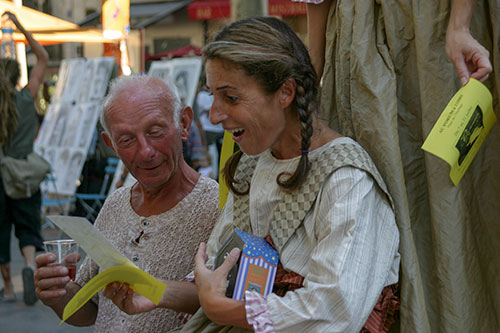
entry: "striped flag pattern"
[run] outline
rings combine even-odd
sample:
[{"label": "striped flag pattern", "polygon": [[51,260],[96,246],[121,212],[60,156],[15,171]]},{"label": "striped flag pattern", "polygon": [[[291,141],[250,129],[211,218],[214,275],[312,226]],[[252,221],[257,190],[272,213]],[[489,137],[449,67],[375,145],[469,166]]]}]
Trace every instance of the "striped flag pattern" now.
[{"label": "striped flag pattern", "polygon": [[276,273],[277,266],[271,264],[265,260],[262,256],[255,258],[247,256],[245,253],[242,253],[239,267],[238,271],[238,275],[235,288],[235,292],[233,294],[233,299],[237,299],[239,300],[243,299],[245,288],[245,283],[247,280],[250,264],[264,268],[267,272],[266,284],[265,284],[263,293],[258,290],[263,296],[267,296],[272,290]]}]

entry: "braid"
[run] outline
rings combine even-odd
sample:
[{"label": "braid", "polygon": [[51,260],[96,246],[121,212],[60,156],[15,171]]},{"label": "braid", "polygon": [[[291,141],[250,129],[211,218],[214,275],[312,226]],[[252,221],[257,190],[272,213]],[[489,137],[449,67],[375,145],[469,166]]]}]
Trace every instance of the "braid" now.
[{"label": "braid", "polygon": [[17,121],[18,114],[15,103],[15,93],[11,83],[7,80],[3,66],[0,66],[0,135],[0,146],[4,147],[9,143],[17,129],[18,122]]},{"label": "braid", "polygon": [[308,152],[310,145],[310,140],[313,134],[312,119],[313,121],[312,114],[315,108],[314,99],[315,97],[313,91],[315,90],[309,87],[314,85],[314,83],[311,78],[305,78],[304,85],[309,89],[304,89],[301,85],[297,85],[296,92],[297,113],[301,122],[301,152],[302,152],[300,160],[294,173],[287,179],[283,180],[284,177],[290,174],[284,172],[279,175],[277,181],[279,185],[288,190],[292,190],[298,187],[304,181],[310,167],[310,163],[308,157]]}]

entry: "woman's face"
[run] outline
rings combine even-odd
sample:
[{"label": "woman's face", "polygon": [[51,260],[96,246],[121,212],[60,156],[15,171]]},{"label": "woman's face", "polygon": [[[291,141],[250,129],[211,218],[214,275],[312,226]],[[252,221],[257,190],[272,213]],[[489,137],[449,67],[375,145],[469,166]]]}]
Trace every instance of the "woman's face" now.
[{"label": "woman's face", "polygon": [[246,154],[253,155],[259,154],[269,148],[275,150],[281,147],[286,135],[287,120],[285,110],[279,100],[280,95],[279,91],[270,95],[266,94],[255,79],[245,74],[242,69],[223,60],[215,59],[206,61],[206,70],[207,84],[214,97],[213,103],[210,112],[210,121],[214,124],[221,123],[224,128],[232,134],[234,140]]}]

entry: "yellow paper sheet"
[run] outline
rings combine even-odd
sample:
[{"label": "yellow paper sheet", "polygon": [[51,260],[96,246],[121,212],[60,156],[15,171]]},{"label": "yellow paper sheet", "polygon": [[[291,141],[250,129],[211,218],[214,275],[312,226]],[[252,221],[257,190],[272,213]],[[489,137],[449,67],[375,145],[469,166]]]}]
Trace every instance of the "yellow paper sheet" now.
[{"label": "yellow paper sheet", "polygon": [[226,131],[224,133],[222,149],[221,150],[219,166],[219,209],[222,209],[224,207],[229,191],[225,181],[223,179],[222,170],[228,158],[233,154],[234,150],[234,141],[232,138],[232,134]]},{"label": "yellow paper sheet", "polygon": [[62,322],[63,322],[76,312],[100,290],[104,288],[107,284],[117,281],[123,283],[128,283],[133,290],[147,298],[157,305],[165,291],[166,285],[135,266],[132,262],[122,255],[119,252],[87,219],[81,217],[69,216],[48,216],[48,219],[56,225],[70,237],[76,241],[79,245],[99,266],[103,271],[97,275],[76,293],[64,308]]},{"label": "yellow paper sheet", "polygon": [[450,178],[454,185],[457,186],[473,160],[477,152],[496,121],[492,106],[492,96],[488,89],[481,83],[474,79],[470,79],[468,83],[457,92],[450,101],[429,134],[422,147],[426,151],[433,154],[447,162],[451,166],[450,174]]},{"label": "yellow paper sheet", "polygon": [[142,295],[151,300],[155,304],[159,303],[166,287],[165,284],[157,280],[145,272],[136,267],[122,265],[110,268],[102,272],[97,275],[81,288],[64,308],[61,324],[76,312],[86,303],[100,290],[110,283],[117,281],[123,283],[127,283],[131,288],[135,292]]}]

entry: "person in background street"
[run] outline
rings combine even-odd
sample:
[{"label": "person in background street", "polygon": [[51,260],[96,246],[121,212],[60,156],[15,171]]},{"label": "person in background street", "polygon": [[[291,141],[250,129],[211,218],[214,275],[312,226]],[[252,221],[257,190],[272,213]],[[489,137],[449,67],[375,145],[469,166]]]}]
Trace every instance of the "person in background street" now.
[{"label": "person in background street", "polygon": [[194,121],[193,121],[188,139],[183,144],[183,155],[185,160],[193,169],[197,170],[199,167],[199,163],[203,156],[207,148],[203,144],[199,129]]},{"label": "person in background street", "polygon": [[[101,121],[104,129],[103,138],[106,144],[113,149],[137,181],[133,185],[121,187],[108,196],[94,225],[122,253],[141,269],[159,279],[168,280],[167,286],[174,288],[179,284],[188,286],[187,293],[196,297],[196,287],[193,283],[180,281],[193,269],[195,252],[199,242],[206,241],[219,214],[218,205],[218,184],[213,180],[199,174],[185,162],[182,152],[182,142],[188,139],[193,113],[190,107],[182,107],[175,85],[148,76],[133,75],[128,77],[120,77],[112,82],[109,93],[105,100]],[[135,316],[124,315],[108,298],[97,295],[68,320],[69,324],[80,326],[94,325],[95,332],[163,332],[179,325],[182,321],[174,311],[164,309]],[[64,307],[77,291],[100,272],[100,268],[89,256],[85,259],[74,283],[69,281],[67,268],[50,266],[56,257],[47,253],[36,257],[37,266],[35,281],[38,296],[43,303],[51,307],[61,318]],[[196,311],[195,302],[173,309],[187,313]]]},{"label": "person in background street", "polygon": [[[0,81],[2,81],[2,97],[0,101],[1,125],[0,142],[4,155],[19,159],[24,158],[33,151],[34,140],[38,129],[38,118],[34,100],[43,81],[49,58],[46,51],[23,26],[12,12],[5,12],[2,16],[7,15],[17,28],[25,37],[36,57],[36,63],[30,72],[28,84],[19,91],[16,89],[20,76],[19,64],[14,59],[0,59]],[[37,301],[33,277],[35,265],[35,252],[43,250],[42,237],[40,233],[40,222],[41,196],[40,191],[25,199],[12,199],[7,196],[2,185],[0,185],[0,269],[4,284],[0,294],[0,301],[14,302],[16,297],[11,278],[10,265],[10,241],[12,226],[14,226],[15,234],[19,241],[19,246],[25,261],[25,266],[22,271],[23,289],[23,300],[28,305],[32,305]]]},{"label": "person in background street", "polygon": [[[213,102],[213,96],[206,89],[203,84],[197,95],[195,101],[195,110],[203,131],[205,137],[206,147],[207,150],[210,154],[210,146],[214,145],[216,153],[211,159],[215,159],[216,170],[214,170],[216,179],[218,179],[218,168],[224,133],[224,130],[221,124],[212,124],[209,118],[209,111]],[[205,81],[203,78],[201,81]]]},{"label": "person in background street", "polygon": [[202,157],[198,162],[199,166],[197,170],[200,174],[204,175],[213,179],[217,179],[214,171],[212,165],[211,155],[206,151]]}]

